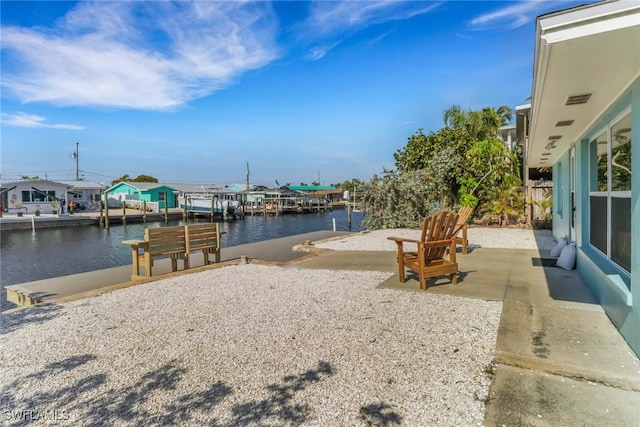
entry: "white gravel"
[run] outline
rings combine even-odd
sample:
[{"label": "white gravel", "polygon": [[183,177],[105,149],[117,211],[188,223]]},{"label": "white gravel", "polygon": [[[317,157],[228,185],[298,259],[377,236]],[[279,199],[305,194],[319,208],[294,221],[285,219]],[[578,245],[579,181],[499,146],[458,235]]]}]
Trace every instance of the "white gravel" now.
[{"label": "white gravel", "polygon": [[[115,291],[104,295],[50,307],[34,308],[2,316],[0,364],[0,407],[5,425],[22,425],[24,417],[38,418],[35,424],[86,425],[262,425],[347,426],[385,425],[430,426],[482,425],[502,303],[422,293],[375,288],[392,273],[352,271],[310,270],[247,264],[194,273]],[[353,236],[316,245],[327,247],[387,250],[386,235],[399,235],[395,229]],[[505,243],[532,238],[532,233],[513,236],[521,230],[509,230]],[[475,229],[470,229],[471,243],[481,242]],[[490,229],[494,242],[500,230]]]},{"label": "white gravel", "polygon": [[[551,250],[556,244],[550,230],[536,230],[513,228],[469,227],[468,232],[469,247],[474,248],[498,248]],[[386,239],[392,236],[419,239],[422,231],[410,229],[386,229],[364,232],[314,244],[319,248],[337,250],[360,250],[383,251],[396,251],[396,243]]]}]

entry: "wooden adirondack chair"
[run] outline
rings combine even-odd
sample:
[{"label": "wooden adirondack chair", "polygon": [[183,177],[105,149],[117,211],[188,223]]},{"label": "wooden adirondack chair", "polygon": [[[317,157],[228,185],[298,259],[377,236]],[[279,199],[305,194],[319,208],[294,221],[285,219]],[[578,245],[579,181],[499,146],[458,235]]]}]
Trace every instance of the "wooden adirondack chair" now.
[{"label": "wooden adirondack chair", "polygon": [[[458,213],[458,220],[456,226],[456,232],[455,234],[456,244],[460,244],[462,247],[462,253],[466,255],[468,252],[468,245],[467,232],[468,228],[467,221],[473,210],[471,207],[462,207]],[[460,237],[460,232],[462,234]]]},{"label": "wooden adirondack chair", "polygon": [[[456,261],[456,243],[455,234],[457,229],[458,215],[450,212],[443,212],[424,219],[421,240],[408,239],[397,237],[387,237],[397,243],[397,257],[399,272],[399,279],[400,283],[405,283],[405,268],[415,271],[418,275],[421,289],[427,289],[426,278],[449,275],[452,284],[457,284],[458,265]],[[411,252],[404,250],[404,243],[417,244],[417,251]]]}]

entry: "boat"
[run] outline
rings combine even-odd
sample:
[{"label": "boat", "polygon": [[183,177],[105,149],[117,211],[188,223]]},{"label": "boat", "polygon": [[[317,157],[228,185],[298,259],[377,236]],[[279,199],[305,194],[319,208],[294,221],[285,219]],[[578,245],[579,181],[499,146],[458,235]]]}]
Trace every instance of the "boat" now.
[{"label": "boat", "polygon": [[179,207],[184,210],[195,214],[200,213],[206,213],[220,216],[224,219],[235,219],[242,214],[240,207],[240,201],[236,200],[237,193],[232,193],[216,191],[212,188],[204,187],[195,192],[187,194],[179,194],[178,199]]}]

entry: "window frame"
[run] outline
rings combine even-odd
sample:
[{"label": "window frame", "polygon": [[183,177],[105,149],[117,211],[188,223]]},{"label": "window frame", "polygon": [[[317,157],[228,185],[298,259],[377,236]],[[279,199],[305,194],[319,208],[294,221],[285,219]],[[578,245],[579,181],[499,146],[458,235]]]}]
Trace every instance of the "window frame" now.
[{"label": "window frame", "polygon": [[[631,106],[628,106],[597,131],[589,138],[587,142],[589,157],[589,183],[588,181],[589,199],[588,207],[589,215],[589,246],[595,251],[600,254],[617,267],[622,272],[630,278],[631,272],[617,262],[612,257],[612,198],[631,199],[632,190],[612,190],[612,139],[613,141],[612,129],[620,122],[628,116],[631,118]],[[591,197],[601,197],[606,199],[606,252],[595,246],[592,242],[592,204]],[[596,191],[592,190],[592,183],[595,175],[596,183],[598,175],[597,164],[591,157],[592,153],[591,144],[598,140],[604,134],[608,143],[606,152],[607,158],[607,186],[606,191]],[[597,145],[596,147],[596,157],[597,155]]]}]

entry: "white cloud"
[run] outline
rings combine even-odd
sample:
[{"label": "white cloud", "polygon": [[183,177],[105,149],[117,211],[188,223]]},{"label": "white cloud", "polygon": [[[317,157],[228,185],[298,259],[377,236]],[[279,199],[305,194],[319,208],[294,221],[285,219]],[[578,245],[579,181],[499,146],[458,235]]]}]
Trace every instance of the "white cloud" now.
[{"label": "white cloud", "polygon": [[438,2],[415,1],[408,2],[396,1],[359,1],[347,0],[345,1],[315,1],[311,7],[309,19],[306,24],[316,34],[334,34],[353,29],[359,29],[384,22],[407,19],[414,16],[430,12],[439,6]]},{"label": "white cloud", "polygon": [[[314,44],[319,44],[312,47],[309,57],[315,60],[324,55],[338,44],[326,41],[342,37],[380,23],[408,19],[412,17],[430,12],[440,6],[441,2],[421,1],[356,1],[352,0],[336,1],[321,1],[312,2],[308,19],[298,27],[298,35]],[[320,56],[313,50],[323,52]],[[375,41],[389,34],[387,33],[379,37]]]},{"label": "white cloud", "polygon": [[481,15],[475,18],[470,22],[470,26],[476,29],[499,28],[514,29],[533,21],[537,16],[545,11],[553,8],[556,2],[552,2],[541,0],[525,0],[499,9],[492,12]]},{"label": "white cloud", "polygon": [[307,59],[314,61],[318,60],[324,57],[327,53],[338,45],[342,41],[338,41],[332,44],[324,45],[320,45],[310,48],[309,52],[306,56]]},{"label": "white cloud", "polygon": [[243,72],[263,66],[277,57],[278,53],[275,46],[276,24],[271,6],[266,3],[226,2],[110,2],[80,3],[51,29],[34,28],[2,27],[3,66],[2,87],[23,102],[45,102],[63,106],[100,106],[152,110],[172,108],[196,98],[208,95],[228,85]]},{"label": "white cloud", "polygon": [[15,114],[0,113],[0,120],[3,125],[13,126],[17,127],[36,128],[67,129],[65,130],[83,130],[86,128],[78,125],[66,124],[54,124],[44,123],[47,119],[41,116],[33,115],[22,112],[19,112]]}]

